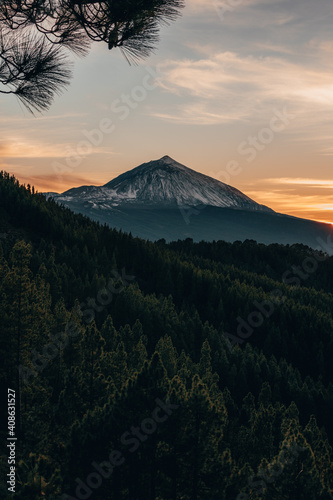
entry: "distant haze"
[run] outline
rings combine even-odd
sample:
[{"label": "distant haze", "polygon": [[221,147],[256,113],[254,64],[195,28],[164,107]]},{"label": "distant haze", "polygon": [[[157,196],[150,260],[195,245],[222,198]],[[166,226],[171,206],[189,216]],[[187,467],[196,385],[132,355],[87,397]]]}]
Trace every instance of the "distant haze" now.
[{"label": "distant haze", "polygon": [[332,138],[333,122],[333,50],[332,31],[333,19],[332,0],[246,0],[239,2],[196,0],[187,0],[182,19],[163,29],[156,54],[136,67],[130,67],[118,51],[108,51],[106,46],[95,45],[87,58],[75,61],[75,76],[69,91],[57,98],[49,113],[35,118],[25,113],[13,97],[1,95],[0,140],[0,168],[15,174],[21,182],[33,184],[41,191],[63,192],[73,186],[102,185],[139,164],[166,154],[195,170],[233,186],[261,204],[267,205],[276,211],[321,221],[333,222]]}]

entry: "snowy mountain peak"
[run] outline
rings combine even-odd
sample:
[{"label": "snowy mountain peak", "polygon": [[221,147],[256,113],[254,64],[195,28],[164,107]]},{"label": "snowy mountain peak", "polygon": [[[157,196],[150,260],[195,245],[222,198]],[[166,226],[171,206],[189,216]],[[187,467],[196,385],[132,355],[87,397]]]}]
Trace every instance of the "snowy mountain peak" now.
[{"label": "snowy mountain peak", "polygon": [[148,174],[154,175],[154,177],[157,175],[163,176],[165,171],[169,173],[169,174],[174,173],[181,171],[186,171],[191,172],[196,175],[198,173],[190,169],[179,163],[167,155],[157,160],[152,160],[148,162],[142,164],[122,174],[115,179],[107,183],[104,187],[113,187],[119,183],[126,179],[137,179]]},{"label": "snowy mountain peak", "polygon": [[161,158],[144,163],[120,175],[103,186],[84,186],[69,190],[56,198],[62,202],[70,201],[87,202],[95,208],[110,208],[122,205],[134,205],[147,206],[151,208],[172,207],[197,206],[202,205],[260,211],[271,211],[270,209],[257,203],[235,188],[191,169],[179,163],[167,155]]}]

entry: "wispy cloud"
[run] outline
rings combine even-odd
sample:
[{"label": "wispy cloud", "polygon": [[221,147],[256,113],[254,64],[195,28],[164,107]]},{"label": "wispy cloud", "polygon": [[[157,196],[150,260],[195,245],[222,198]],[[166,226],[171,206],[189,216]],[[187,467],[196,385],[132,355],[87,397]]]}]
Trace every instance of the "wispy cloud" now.
[{"label": "wispy cloud", "polygon": [[213,124],[224,123],[238,119],[257,121],[260,116],[257,109],[270,109],[280,103],[287,103],[302,114],[307,113],[311,122],[319,122],[333,112],[333,88],[331,72],[306,67],[275,56],[266,57],[246,56],[231,52],[223,52],[199,59],[169,60],[162,65],[162,76],[160,84],[163,90],[175,96],[174,113],[159,111],[153,112],[154,116],[177,122],[194,123]]},{"label": "wispy cloud", "polygon": [[326,195],[323,202],[323,196],[312,194],[306,195],[298,193],[292,193],[284,191],[266,189],[262,190],[256,189],[258,190],[245,190],[246,194],[258,202],[266,205],[281,213],[292,215],[297,217],[310,219],[329,223],[333,223],[333,195]]},{"label": "wispy cloud", "polygon": [[74,187],[78,187],[84,185],[98,185],[95,177],[71,174],[67,174],[63,177],[54,174],[36,175],[26,175],[23,173],[15,173],[15,175],[19,180],[23,184],[29,184],[34,187],[40,192],[56,192],[60,193],[65,191],[70,188]]},{"label": "wispy cloud", "polygon": [[23,138],[12,138],[11,140],[5,143],[0,144],[0,149],[2,157],[7,159],[12,158],[46,158],[63,157],[65,148],[68,145],[64,144],[53,144],[51,143],[47,144],[39,143],[36,140],[34,144]]},{"label": "wispy cloud", "polygon": [[30,116],[32,115],[27,116],[23,116],[19,115],[6,117],[0,117],[0,124],[12,125],[22,124],[26,126],[28,124],[33,124],[34,127],[38,125],[41,122],[51,122],[59,120],[63,120],[65,121],[71,118],[81,118],[88,115],[87,113],[79,112],[64,113],[57,115],[52,115]]},{"label": "wispy cloud", "polygon": [[232,11],[232,8],[239,9],[245,9],[250,8],[256,6],[271,4],[271,0],[239,0],[238,2],[234,2],[229,0],[209,0],[211,1],[203,0],[187,0],[186,4],[188,8],[195,12],[202,11],[206,11],[210,8],[216,9],[220,9],[224,7],[228,8]]},{"label": "wispy cloud", "polygon": [[[0,143],[0,154],[5,159],[15,158],[20,159],[28,158],[33,159],[42,158],[49,159],[51,158],[56,159],[60,159],[72,156],[78,145],[74,143],[55,143],[57,144],[39,142],[36,140],[32,142],[24,138],[25,137],[19,138],[13,137],[11,140],[5,143]],[[84,154],[80,154],[81,157],[86,157],[92,154],[96,155],[97,154],[108,155],[112,154],[112,150],[107,146],[92,146],[90,153]]]},{"label": "wispy cloud", "polygon": [[258,202],[265,204],[269,206],[278,212],[285,213],[295,216],[329,223],[333,222],[333,179],[325,179],[294,177],[280,177],[278,178],[264,178],[259,180],[254,183],[248,183],[248,188],[245,187],[244,192]]}]

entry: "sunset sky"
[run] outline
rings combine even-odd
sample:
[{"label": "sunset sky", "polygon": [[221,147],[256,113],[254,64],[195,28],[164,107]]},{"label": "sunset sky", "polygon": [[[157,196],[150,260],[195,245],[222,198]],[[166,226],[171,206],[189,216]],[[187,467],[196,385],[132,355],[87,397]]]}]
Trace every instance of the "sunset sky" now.
[{"label": "sunset sky", "polygon": [[168,155],[185,165],[236,187],[258,202],[263,203],[279,212],[333,223],[333,7],[332,0],[187,0],[182,17],[170,26],[162,29],[160,42],[154,55],[137,66],[130,66],[118,50],[108,51],[106,45],[95,44],[87,58],[75,60],[74,77],[68,91],[56,99],[48,112],[34,117],[22,108],[13,96],[0,96],[0,167],[16,175],[20,181],[35,185],[39,191],[61,191],[84,184],[104,184],[121,173],[147,161]]}]

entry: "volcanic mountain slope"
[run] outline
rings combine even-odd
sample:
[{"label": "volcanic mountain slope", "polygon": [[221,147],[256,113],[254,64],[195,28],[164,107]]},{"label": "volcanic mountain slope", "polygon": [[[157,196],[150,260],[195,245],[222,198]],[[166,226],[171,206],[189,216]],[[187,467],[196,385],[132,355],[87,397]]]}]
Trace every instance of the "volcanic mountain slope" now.
[{"label": "volcanic mountain slope", "polygon": [[302,243],[316,249],[323,248],[323,242],[333,236],[332,225],[325,224],[277,213],[265,206],[257,203],[235,188],[186,167],[167,156],[158,160],[145,163],[117,177],[103,186],[85,186],[71,189],[62,194],[46,193],[46,197],[52,197],[58,202],[77,212],[88,216],[92,219],[142,238],[152,240],[164,239],[168,241],[191,238],[195,241],[209,241],[218,240],[233,241],[251,239],[265,244],[276,243],[288,244]]},{"label": "volcanic mountain slope", "polygon": [[163,207],[188,206],[196,206],[200,205],[260,211],[272,211],[266,207],[255,202],[235,188],[193,170],[177,162],[167,155],[158,160],[145,163],[119,176],[101,187],[91,186],[85,186],[71,189],[59,196],[51,195],[62,202],[79,200],[90,203],[103,209],[128,204]]}]

